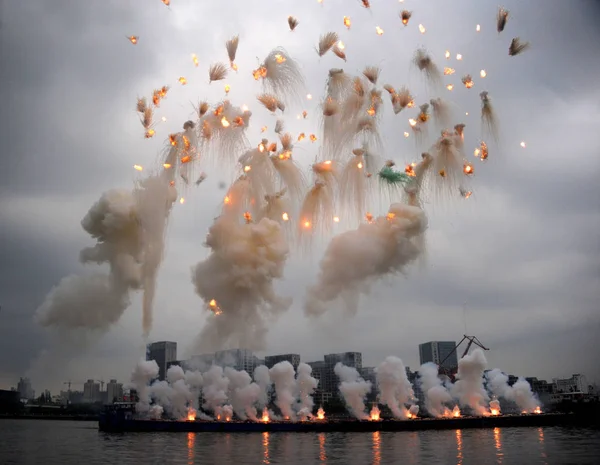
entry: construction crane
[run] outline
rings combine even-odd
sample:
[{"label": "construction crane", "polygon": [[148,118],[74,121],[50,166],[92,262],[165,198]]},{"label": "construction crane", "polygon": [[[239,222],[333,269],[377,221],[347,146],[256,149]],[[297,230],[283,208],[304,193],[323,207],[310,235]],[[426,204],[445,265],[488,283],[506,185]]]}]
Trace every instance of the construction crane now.
[{"label": "construction crane", "polygon": [[450,370],[443,368],[444,363],[453,353],[457,352],[459,347],[464,341],[468,341],[466,348],[459,360],[465,357],[468,353],[472,345],[474,344],[484,350],[489,350],[489,348],[485,347],[478,339],[476,336],[472,336],[464,335],[463,338],[447,356],[440,362],[439,367],[439,372],[442,374],[451,375]]},{"label": "construction crane", "polygon": [[66,381],[62,384],[67,385],[68,389],[68,392],[71,392],[71,385],[82,385],[86,383],[82,382],[73,382],[69,380],[70,381]]},{"label": "construction crane", "polygon": [[100,383],[101,385],[101,391],[105,391],[104,390],[105,381],[103,380],[94,380]]}]

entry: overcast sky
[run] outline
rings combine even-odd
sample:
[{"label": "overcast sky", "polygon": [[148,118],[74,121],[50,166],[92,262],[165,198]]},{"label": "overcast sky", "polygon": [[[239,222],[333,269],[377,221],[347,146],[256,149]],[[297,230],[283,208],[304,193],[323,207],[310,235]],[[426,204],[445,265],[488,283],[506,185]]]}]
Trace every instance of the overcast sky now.
[{"label": "overcast sky", "polygon": [[[320,359],[325,352],[362,351],[365,365],[375,365],[388,355],[399,355],[413,370],[418,367],[418,344],[430,340],[460,340],[465,330],[487,344],[489,365],[518,375],[548,378],[584,373],[590,381],[600,381],[598,358],[600,261],[599,161],[600,139],[600,58],[597,1],[541,1],[504,1],[512,16],[500,37],[495,30],[496,2],[372,0],[371,13],[357,0],[245,0],[213,1],[173,0],[168,8],[159,0],[116,0],[77,2],[65,0],[3,0],[1,13],[0,62],[1,102],[0,243],[0,389],[16,385],[19,376],[31,375],[37,390],[62,387],[62,381],[118,378],[125,381],[143,350],[139,294],[116,326],[86,344],[63,346],[58,341],[65,338],[38,328],[32,317],[48,292],[67,274],[89,272],[97,267],[78,264],[79,249],[93,244],[79,223],[99,195],[112,188],[130,188],[138,175],[132,164],[153,167],[167,134],[178,131],[193,112],[190,102],[223,99],[223,83],[208,84],[208,64],[227,60],[224,41],[239,33],[238,72],[227,78],[234,105],[248,104],[254,112],[248,134],[251,144],[259,143],[261,126],[274,127],[275,118],[253,103],[260,88],[250,73],[274,46],[282,46],[301,63],[313,100],[287,111],[286,127],[292,134],[318,132],[316,110],[329,68],[339,67],[356,74],[366,65],[382,66],[381,83],[408,84],[420,104],[437,95],[427,94],[410,58],[418,46],[425,45],[441,66],[454,66],[457,74],[444,78],[456,88],[441,95],[453,102],[455,121],[467,123],[466,152],[470,157],[479,137],[479,92],[484,89],[493,97],[501,128],[501,146],[492,148],[488,162],[476,164],[472,197],[444,208],[427,206],[429,221],[427,267],[411,269],[407,276],[388,278],[362,300],[358,316],[349,320],[336,310],[316,322],[303,317],[305,287],[314,282],[322,247],[308,257],[290,256],[279,291],[294,298],[293,307],[270,326],[267,354],[299,352],[305,362]],[[234,179],[235,172],[208,168],[208,181],[186,193],[186,204],[176,204],[171,217],[166,256],[159,276],[152,340],[176,340],[183,358],[207,316],[191,282],[190,268],[208,255],[202,243],[224,194],[217,183]],[[382,133],[387,157],[403,164],[418,159],[413,139],[401,136],[408,127],[408,113],[393,115],[387,98]],[[136,99],[163,85],[172,86],[157,115],[166,117],[153,140],[146,140],[134,109]],[[336,30],[346,44],[347,64],[330,54],[319,59],[314,49],[320,33]],[[532,43],[531,49],[516,57],[508,57],[509,40],[517,36]],[[294,154],[305,165],[313,159],[318,145],[303,141]],[[414,14],[407,28],[403,27],[397,15],[404,6]],[[460,76],[471,72],[476,83],[470,91],[460,85]],[[292,13],[301,23],[290,33],[286,19]],[[354,24],[348,32],[341,22],[348,15]],[[306,121],[295,118],[304,108],[310,113]],[[140,36],[135,47],[125,38],[130,35]],[[196,53],[201,65],[195,69],[190,54]],[[189,84],[183,88],[176,80],[185,75]],[[444,61],[444,50],[451,50],[452,60]],[[485,80],[478,78],[481,68],[488,72]],[[375,33],[376,25],[384,29],[383,37]]]}]

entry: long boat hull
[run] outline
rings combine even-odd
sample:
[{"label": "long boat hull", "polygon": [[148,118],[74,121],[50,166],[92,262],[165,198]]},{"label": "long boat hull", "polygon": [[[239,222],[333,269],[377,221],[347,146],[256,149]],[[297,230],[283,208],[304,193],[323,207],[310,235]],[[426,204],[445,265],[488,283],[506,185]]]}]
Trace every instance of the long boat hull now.
[{"label": "long boat hull", "polygon": [[345,420],[294,422],[279,422],[275,421],[265,422],[233,421],[229,422],[213,421],[184,421],[150,420],[118,418],[114,416],[102,415],[99,420],[99,430],[109,432],[218,432],[222,433],[303,432],[307,433],[401,431],[438,430],[473,428],[565,426],[578,424],[576,416],[568,414],[534,414],[532,415],[506,415],[491,417],[469,417],[446,419],[416,419],[403,421],[393,420],[371,421]]}]

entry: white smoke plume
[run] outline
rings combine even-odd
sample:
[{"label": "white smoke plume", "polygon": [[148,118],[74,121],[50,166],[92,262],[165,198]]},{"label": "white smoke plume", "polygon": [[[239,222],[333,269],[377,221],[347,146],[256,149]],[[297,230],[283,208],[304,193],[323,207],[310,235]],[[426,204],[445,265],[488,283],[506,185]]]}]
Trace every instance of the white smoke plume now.
[{"label": "white smoke plume", "polygon": [[264,349],[267,330],[267,320],[272,322],[273,318],[288,309],[292,300],[276,296],[272,281],[282,277],[289,250],[282,229],[279,224],[266,218],[261,219],[259,223],[239,224],[236,220],[224,215],[217,218],[208,233],[206,244],[211,250],[209,257],[195,266],[192,278],[197,294],[208,303],[214,299],[222,313],[210,315],[196,342],[196,349],[201,352],[207,352],[228,346],[246,347],[252,350]]},{"label": "white smoke plume", "polygon": [[269,371],[270,376],[275,388],[276,395],[276,399],[275,403],[280,410],[284,418],[288,418],[293,421],[295,418],[295,414],[293,407],[296,401],[295,393],[296,391],[296,383],[294,367],[289,361],[283,361],[274,365]]},{"label": "white smoke plume", "polygon": [[388,214],[361,225],[357,229],[344,232],[334,237],[329,244],[320,265],[320,271],[317,284],[309,288],[305,305],[305,313],[312,316],[319,316],[327,311],[326,304],[340,297],[344,299],[348,312],[356,313],[360,293],[367,293],[372,282],[389,274],[401,273],[407,265],[420,256],[421,250],[415,239],[425,232],[427,225],[427,219],[423,211],[418,207],[395,203],[390,206]]},{"label": "white smoke plume", "polygon": [[361,378],[358,372],[355,368],[343,365],[340,361],[334,366],[334,372],[341,381],[339,388],[350,411],[355,417],[361,420],[370,418],[365,411],[365,396],[371,391],[372,383]]},{"label": "white smoke plume", "polygon": [[446,406],[452,402],[452,397],[449,391],[443,384],[438,375],[438,366],[431,362],[422,365],[419,369],[419,384],[424,395],[425,407],[428,413],[435,417],[451,416],[451,410]]},{"label": "white smoke plume", "polygon": [[379,398],[380,402],[389,407],[395,418],[404,419],[408,418],[408,410],[405,405],[414,400],[414,392],[411,384],[407,377],[406,369],[401,359],[393,356],[388,356],[376,369],[376,380],[379,393]]},{"label": "white smoke plume", "polygon": [[261,365],[255,368],[253,376],[255,381],[259,386],[261,390],[258,399],[258,404],[259,408],[263,408],[267,406],[269,402],[269,394],[271,389],[272,383],[270,375],[269,370],[265,365]]},{"label": "white smoke plume", "polygon": [[489,397],[484,387],[483,380],[483,376],[487,365],[487,361],[482,350],[478,348],[458,361],[458,366],[457,379],[452,388],[452,395],[459,400],[461,406],[470,408],[475,415],[488,415],[487,405],[489,401]]},{"label": "white smoke plume", "polygon": [[318,385],[318,380],[312,377],[312,366],[302,362],[298,365],[297,372],[296,382],[298,389],[299,395],[298,414],[301,419],[311,418],[314,405],[313,394]]},{"label": "white smoke plume", "polygon": [[261,392],[261,388],[257,383],[253,382],[249,374],[245,371],[238,371],[230,367],[226,367],[224,372],[229,381],[229,398],[234,412],[240,419],[245,420],[249,418],[257,422],[257,412],[254,405],[259,399]]},{"label": "white smoke plume", "polygon": [[213,412],[217,417],[221,414],[223,406],[228,399],[227,392],[230,380],[224,376],[223,368],[214,364],[203,376],[203,381],[202,392],[204,400],[203,409]]},{"label": "white smoke plume", "polygon": [[137,391],[138,401],[136,405],[136,411],[141,414],[147,413],[150,408],[150,394],[149,383],[154,379],[158,377],[159,371],[158,365],[154,360],[148,361],[141,359],[133,370],[131,377],[131,387]]},{"label": "white smoke plume", "polygon": [[523,378],[519,378],[511,387],[508,383],[508,376],[499,369],[493,369],[486,373],[486,377],[488,381],[487,386],[490,392],[496,397],[505,399],[516,404],[520,411],[524,411],[530,413],[534,411],[540,404],[539,400],[532,391],[529,383]]}]

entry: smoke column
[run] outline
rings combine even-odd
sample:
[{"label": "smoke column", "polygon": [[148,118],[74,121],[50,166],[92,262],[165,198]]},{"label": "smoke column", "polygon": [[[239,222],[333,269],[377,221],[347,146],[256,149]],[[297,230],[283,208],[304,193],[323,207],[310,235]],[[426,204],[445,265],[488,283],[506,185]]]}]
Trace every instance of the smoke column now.
[{"label": "smoke column", "polygon": [[270,375],[269,370],[265,365],[261,365],[256,367],[254,371],[254,378],[255,382],[259,385],[260,389],[260,394],[258,398],[258,404],[259,408],[263,408],[267,406],[269,402],[269,393],[271,389],[272,383]]},{"label": "smoke column", "polygon": [[452,390],[453,397],[458,398],[461,406],[469,407],[476,415],[488,415],[487,407],[489,398],[483,384],[483,377],[485,369],[487,365],[487,361],[482,350],[478,348],[458,361],[458,365],[457,380],[454,384]]},{"label": "smoke column", "polygon": [[307,417],[311,418],[314,405],[313,394],[318,385],[318,381],[312,375],[312,366],[302,362],[298,365],[297,372],[296,383],[298,388],[299,394],[298,414],[303,419]]},{"label": "smoke column", "polygon": [[520,411],[524,411],[530,413],[535,411],[540,404],[539,400],[532,391],[530,385],[525,379],[521,377],[511,386],[508,385],[508,376],[498,369],[493,369],[486,373],[488,381],[487,387],[493,395],[499,398],[503,398],[516,404]]},{"label": "smoke column", "polygon": [[139,401],[136,405],[136,411],[142,414],[148,412],[150,408],[150,398],[149,383],[159,375],[159,368],[157,364],[154,360],[148,361],[141,359],[136,366],[131,377],[131,386],[136,390]]},{"label": "smoke column", "polygon": [[284,266],[288,256],[288,248],[282,229],[278,223],[265,218],[258,223],[242,224],[226,216],[221,216],[215,220],[208,233],[206,244],[211,250],[210,256],[195,267],[193,271],[193,281],[198,295],[207,302],[215,299],[222,311],[220,315],[210,315],[196,342],[196,348],[201,352],[210,351],[227,346],[244,347],[253,350],[264,350],[267,330],[266,320],[272,321],[275,316],[288,309],[292,300],[283,298],[277,296],[273,287],[273,281],[283,276]]},{"label": "smoke column", "polygon": [[378,217],[369,223],[361,224],[358,229],[343,232],[331,240],[320,263],[320,271],[317,284],[309,288],[305,305],[305,314],[317,317],[327,311],[327,303],[333,301],[339,297],[343,298],[348,311],[352,314],[356,314],[360,293],[368,293],[370,283],[389,274],[402,272],[406,266],[420,256],[421,250],[414,239],[425,232],[427,220],[423,211],[417,207],[395,203],[390,206],[387,216]]},{"label": "smoke column", "polygon": [[292,407],[296,401],[295,395],[296,387],[295,373],[293,365],[287,361],[283,361],[274,365],[269,371],[270,376],[275,388],[276,396],[276,404],[279,408],[283,416],[295,421],[295,414]]},{"label": "smoke column", "polygon": [[395,418],[408,419],[408,411],[404,404],[408,403],[414,399],[414,392],[406,374],[406,369],[401,359],[393,356],[388,356],[376,369],[376,378],[380,402],[388,406]]},{"label": "smoke column", "polygon": [[361,378],[358,372],[355,368],[343,365],[340,361],[334,367],[335,373],[341,381],[339,388],[349,409],[354,416],[361,420],[370,418],[365,412],[365,397],[370,392],[372,387],[371,382],[365,380]]},{"label": "smoke column", "polygon": [[419,383],[422,391],[425,397],[425,407],[429,414],[435,417],[449,416],[451,412],[446,405],[452,402],[452,397],[450,393],[443,384],[438,375],[438,366],[433,363],[429,362],[422,365],[419,369]]},{"label": "smoke column", "polygon": [[204,380],[202,391],[204,399],[203,409],[214,412],[215,416],[219,416],[222,410],[222,406],[228,400],[227,392],[229,385],[229,379],[223,375],[223,368],[214,364],[203,376]]},{"label": "smoke column", "polygon": [[261,394],[261,387],[257,384],[253,382],[249,374],[245,371],[238,371],[228,366],[225,370],[225,375],[229,380],[229,398],[234,412],[240,419],[245,420],[249,418],[257,422],[257,412],[254,405],[258,400]]}]

